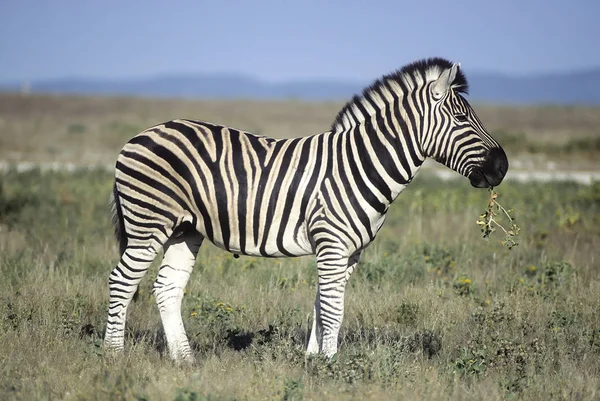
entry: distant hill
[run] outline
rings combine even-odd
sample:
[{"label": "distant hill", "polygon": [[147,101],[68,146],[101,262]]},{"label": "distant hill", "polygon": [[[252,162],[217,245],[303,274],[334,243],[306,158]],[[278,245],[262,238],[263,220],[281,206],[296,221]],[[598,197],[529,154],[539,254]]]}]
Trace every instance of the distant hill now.
[{"label": "distant hill", "polygon": [[[70,78],[36,81],[29,83],[29,90],[34,93],[53,93],[99,95],[125,95],[153,97],[213,98],[226,99],[238,98],[253,99],[287,99],[292,98],[304,100],[344,100],[361,91],[369,82],[347,82],[324,80],[291,81],[283,83],[270,83],[242,75],[176,75],[142,79],[102,80]],[[469,98],[473,101],[492,103],[515,104],[583,104],[600,105],[600,68],[592,70],[548,75],[520,77],[480,73],[467,73],[471,88]],[[0,84],[0,91],[20,91],[22,83]]]},{"label": "distant hill", "polygon": [[472,74],[468,77],[470,85],[470,98],[480,101],[499,103],[516,104],[581,104],[600,105],[600,68],[592,70],[568,73],[521,77],[513,77],[494,74]]}]

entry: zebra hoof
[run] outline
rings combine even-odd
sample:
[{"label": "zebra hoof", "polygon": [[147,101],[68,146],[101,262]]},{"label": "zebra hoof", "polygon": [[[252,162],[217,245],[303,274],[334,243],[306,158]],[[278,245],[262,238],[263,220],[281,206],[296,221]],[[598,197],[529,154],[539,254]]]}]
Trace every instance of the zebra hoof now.
[{"label": "zebra hoof", "polygon": [[114,355],[122,354],[124,351],[124,344],[121,342],[117,341],[117,342],[109,340],[105,340],[102,345],[103,351],[105,354]]},{"label": "zebra hoof", "polygon": [[177,351],[173,352],[170,352],[170,359],[176,366],[183,367],[191,367],[196,365],[196,360],[191,351],[186,352]]},{"label": "zebra hoof", "polygon": [[195,358],[194,357],[190,355],[191,356],[182,357],[175,359],[171,358],[171,359],[175,366],[182,368],[190,368],[195,367],[197,366],[197,362]]}]

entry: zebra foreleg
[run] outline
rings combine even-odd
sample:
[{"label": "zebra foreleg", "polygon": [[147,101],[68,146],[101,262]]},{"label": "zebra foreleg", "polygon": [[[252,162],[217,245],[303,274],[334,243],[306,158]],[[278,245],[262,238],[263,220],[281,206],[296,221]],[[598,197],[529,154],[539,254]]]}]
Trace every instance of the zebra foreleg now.
[{"label": "zebra foreleg", "polygon": [[307,347],[306,354],[310,356],[318,353],[320,349],[320,346],[322,338],[322,327],[320,307],[320,295],[319,286],[317,286],[317,294],[314,305],[313,312],[313,318],[312,327],[309,340]]},{"label": "zebra foreleg", "polygon": [[175,238],[169,239],[165,245],[164,257],[159,270],[153,289],[160,314],[166,338],[170,356],[175,362],[183,362],[192,363],[194,359],[184,327],[181,314],[181,308],[184,291],[194,266],[197,254],[204,238],[195,232]]},{"label": "zebra foreleg", "polygon": [[343,320],[344,308],[344,296],[346,284],[360,257],[360,252],[349,258],[332,256],[331,252],[321,252],[317,257],[319,283],[314,308],[313,324],[306,352],[308,356],[320,352],[330,357],[337,353],[339,331]]},{"label": "zebra foreleg", "polygon": [[114,268],[109,277],[109,307],[107,324],[104,341],[104,345],[107,350],[122,351],[124,347],[124,335],[127,312],[127,309],[140,282],[156,256],[156,251],[151,247],[146,248],[127,248],[123,254],[117,266]]}]

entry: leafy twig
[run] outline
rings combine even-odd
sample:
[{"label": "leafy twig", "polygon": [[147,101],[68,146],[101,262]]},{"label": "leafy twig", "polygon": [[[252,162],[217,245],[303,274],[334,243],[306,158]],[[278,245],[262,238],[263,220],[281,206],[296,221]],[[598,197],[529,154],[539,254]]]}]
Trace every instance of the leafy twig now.
[{"label": "leafy twig", "polygon": [[[500,242],[505,246],[506,246],[510,249],[518,245],[517,239],[520,229],[511,213],[513,213],[513,209],[506,210],[497,200],[500,195],[490,188],[490,195],[486,211],[478,217],[477,223],[481,228],[484,238],[488,239],[493,232],[496,231],[496,226],[504,232],[505,236],[504,240]],[[500,222],[500,220],[506,218],[510,224],[508,228],[505,228]]]}]

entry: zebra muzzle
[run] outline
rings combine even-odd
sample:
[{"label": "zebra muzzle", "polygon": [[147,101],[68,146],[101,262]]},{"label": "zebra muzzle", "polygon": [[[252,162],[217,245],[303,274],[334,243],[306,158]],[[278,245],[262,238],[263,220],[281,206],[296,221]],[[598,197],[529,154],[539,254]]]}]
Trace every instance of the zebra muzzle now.
[{"label": "zebra muzzle", "polygon": [[499,148],[493,148],[489,151],[483,164],[472,172],[469,177],[472,186],[479,188],[497,187],[502,182],[508,170],[509,163],[506,154],[502,148],[498,147]]}]

